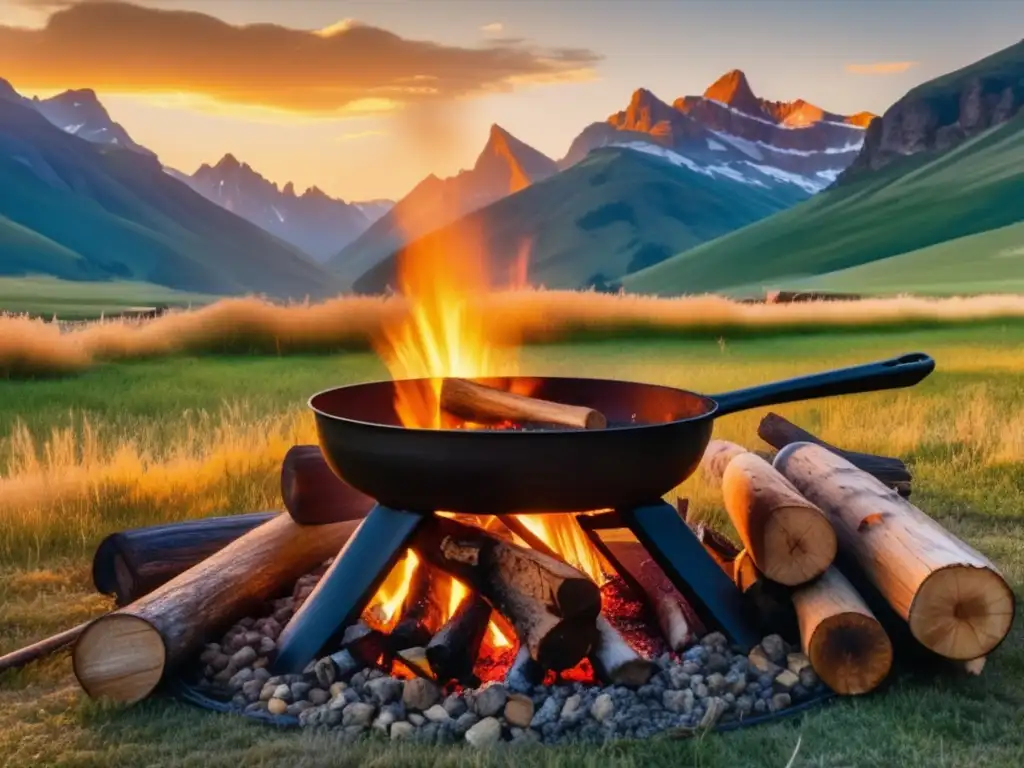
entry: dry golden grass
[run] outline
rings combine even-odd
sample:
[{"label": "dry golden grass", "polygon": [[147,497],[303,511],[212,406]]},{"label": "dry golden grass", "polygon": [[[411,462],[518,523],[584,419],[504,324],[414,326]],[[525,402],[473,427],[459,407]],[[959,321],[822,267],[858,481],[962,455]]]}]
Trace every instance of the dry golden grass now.
[{"label": "dry golden grass", "polygon": [[[253,298],[224,300],[200,309],[176,312],[144,323],[133,320],[98,321],[61,332],[53,324],[12,317],[0,317],[0,376],[14,377],[69,373],[99,362],[186,353],[243,353],[282,354],[368,347],[386,325],[403,319],[408,307],[401,297],[341,297],[323,303],[281,306]],[[744,304],[713,296],[672,298],[601,294],[594,292],[528,290],[487,295],[485,313],[494,336],[528,340],[552,340],[578,333],[614,334],[629,333],[759,333],[964,323],[1024,318],[1024,297],[1014,296],[932,299],[910,297],[846,302],[821,302],[790,304]]]}]

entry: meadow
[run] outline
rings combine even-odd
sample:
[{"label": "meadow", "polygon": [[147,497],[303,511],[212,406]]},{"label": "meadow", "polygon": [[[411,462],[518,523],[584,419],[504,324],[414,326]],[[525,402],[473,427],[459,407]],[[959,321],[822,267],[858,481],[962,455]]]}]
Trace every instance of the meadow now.
[{"label": "meadow", "polygon": [[[265,344],[238,343],[232,348],[161,349],[159,354],[94,355],[63,377],[0,380],[0,654],[107,610],[110,601],[92,593],[89,569],[95,544],[109,531],[163,521],[279,507],[278,464],[290,444],[313,441],[313,426],[304,404],[308,395],[331,385],[387,377],[375,354],[344,343],[335,354],[313,354],[287,337],[281,354],[224,354]],[[137,766],[338,765],[555,765],[844,766],[999,766],[1024,764],[1023,708],[1024,637],[1019,622],[978,679],[892,679],[885,690],[859,700],[844,700],[786,722],[685,741],[655,740],[593,748],[503,750],[482,754],[463,749],[429,749],[376,742],[344,747],[329,735],[283,732],[158,699],[126,709],[89,701],[78,691],[66,653],[0,678],[0,764]],[[712,333],[648,332],[597,340],[593,328],[569,342],[534,345],[523,349],[521,367],[525,373],[626,378],[682,386],[712,393],[767,380],[919,350],[935,356],[937,372],[915,389],[780,406],[776,410],[843,448],[902,456],[913,467],[915,503],[998,563],[1020,597],[1024,579],[1024,324],[1002,314],[970,323],[892,322],[876,327],[805,322],[802,332],[777,327],[757,333],[718,328]],[[699,514],[726,526],[715,490],[696,477],[680,488]],[[759,447],[754,431],[761,411],[718,421],[715,434]]]}]

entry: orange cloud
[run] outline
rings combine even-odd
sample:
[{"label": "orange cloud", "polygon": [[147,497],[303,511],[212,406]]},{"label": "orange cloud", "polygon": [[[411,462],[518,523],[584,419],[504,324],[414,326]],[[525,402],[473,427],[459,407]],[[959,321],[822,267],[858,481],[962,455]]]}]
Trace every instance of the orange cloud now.
[{"label": "orange cloud", "polygon": [[920,62],[912,61],[892,61],[890,62],[876,62],[865,64],[847,64],[844,68],[846,72],[854,74],[867,75],[885,75],[902,73],[917,65]]},{"label": "orange cloud", "polygon": [[203,13],[165,10],[98,0],[66,6],[52,14],[43,28],[33,29],[0,25],[0,74],[19,88],[31,91],[85,86],[109,94],[174,95],[191,94],[200,100],[313,115],[362,114],[389,111],[413,103],[445,100],[512,89],[517,86],[579,81],[601,58],[584,49],[538,49],[521,41],[497,40],[484,47],[466,48],[406,39],[382,29],[346,20],[314,32],[267,24],[234,26]]},{"label": "orange cloud", "polygon": [[486,33],[499,33],[503,31],[503,24],[500,22],[493,22],[480,27],[480,30]]}]

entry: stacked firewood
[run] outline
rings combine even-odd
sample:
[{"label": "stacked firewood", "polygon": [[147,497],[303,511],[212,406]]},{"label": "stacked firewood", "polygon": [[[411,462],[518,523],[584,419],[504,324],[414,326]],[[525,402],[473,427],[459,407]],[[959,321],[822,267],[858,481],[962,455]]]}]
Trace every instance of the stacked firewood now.
[{"label": "stacked firewood", "polygon": [[992,563],[909,502],[910,474],[898,459],[849,453],[828,445],[772,413],[763,420],[758,433],[781,451],[767,458],[728,441],[712,441],[701,463],[704,474],[721,485],[723,504],[743,546],[738,550],[721,533],[699,526],[697,536],[746,596],[767,630],[785,633],[794,626],[805,654],[819,677],[839,694],[861,694],[874,689],[887,677],[896,654],[909,663],[944,659],[978,675],[987,656],[1008,634],[1014,615],[1014,593]]}]

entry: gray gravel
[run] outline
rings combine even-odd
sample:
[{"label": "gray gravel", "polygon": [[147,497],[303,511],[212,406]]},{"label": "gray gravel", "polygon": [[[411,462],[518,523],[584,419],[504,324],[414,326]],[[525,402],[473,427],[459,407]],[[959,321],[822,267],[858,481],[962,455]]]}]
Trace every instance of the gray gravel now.
[{"label": "gray gravel", "polygon": [[395,679],[376,669],[341,668],[329,655],[310,664],[304,674],[272,676],[268,669],[276,639],[297,605],[313,590],[319,573],[300,578],[291,596],[273,602],[266,617],[239,621],[219,642],[206,645],[200,656],[200,688],[212,696],[231,702],[240,712],[295,716],[303,728],[330,729],[346,740],[372,736],[430,744],[464,743],[483,750],[502,743],[521,744],[599,743],[618,738],[648,738],[670,729],[707,729],[738,720],[780,712],[826,691],[803,654],[776,635],[767,637],[747,655],[735,654],[722,634],[710,633],[680,655],[664,654],[656,660],[657,673],[637,690],[619,686],[584,685],[579,683],[542,686],[517,684],[514,692],[499,682],[448,694],[428,679]]}]

